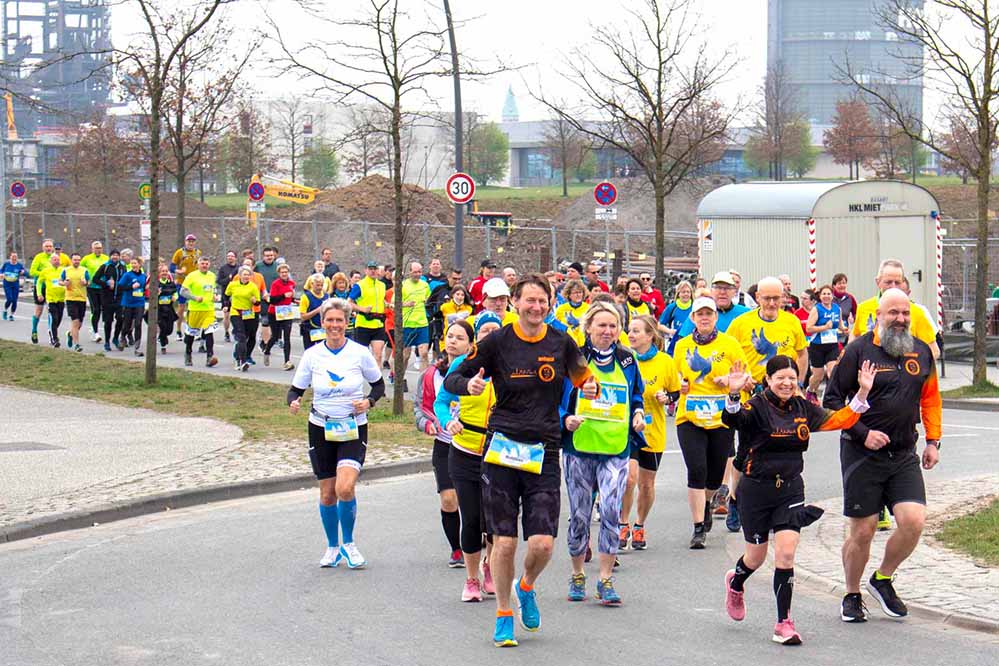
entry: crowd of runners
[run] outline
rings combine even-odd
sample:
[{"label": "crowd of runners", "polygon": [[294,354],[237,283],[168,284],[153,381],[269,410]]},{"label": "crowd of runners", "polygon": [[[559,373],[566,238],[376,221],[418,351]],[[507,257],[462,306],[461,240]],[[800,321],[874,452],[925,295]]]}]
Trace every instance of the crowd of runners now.
[{"label": "crowd of runners", "polygon": [[[903,264],[885,259],[874,278],[878,295],[859,303],[849,292],[847,275],[835,274],[829,284],[795,293],[789,276],[763,277],[749,287],[736,269],[678,283],[669,295],[658,291],[649,272],[602,281],[603,265],[570,263],[560,271],[524,275],[486,259],[469,281],[459,268],[444,272],[440,261],[413,262],[397,271],[370,261],[361,271],[341,272],[328,248],[314,264],[294,272],[274,247],[264,248],[259,262],[252,251],[230,252],[215,270],[190,235],[182,247],[152,270],[129,250],[105,252],[98,240],[86,255],[64,252],[48,239],[26,269],[14,253],[4,265],[5,319],[14,319],[21,281],[30,277],[34,300],[31,339],[35,344],[45,310],[50,345],[59,348],[61,320],[70,318],[65,346],[80,351],[86,333],[105,350],[142,352],[142,328],[147,308],[157,307],[159,352],[168,353],[175,330],[191,366],[196,342],[208,368],[216,365],[215,333],[221,328],[237,369],[249,371],[259,348],[265,365],[279,346],[285,370],[295,370],[286,402],[298,414],[307,389],[313,389],[308,414],[309,457],[320,488],[319,511],[328,544],[320,566],[359,568],[367,564],[352,536],[357,514],[356,483],[366,456],[367,413],[386,392],[388,354],[398,343],[422,373],[411,394],[416,427],[433,439],[433,463],[449,566],[466,569],[460,599],[471,603],[495,594],[498,607],[493,639],[497,646],[516,646],[515,617],[527,632],[541,629],[536,585],[551,557],[559,527],[563,479],[568,500],[569,602],[588,598],[586,563],[596,559],[595,599],[608,607],[623,603],[614,576],[621,550],[644,551],[656,542],[649,523],[671,417],[686,470],[692,551],[707,548],[715,516],[745,539],[745,553],[724,576],[724,606],[733,621],[745,618],[744,586],[774,544],[775,641],[786,645],[802,642],[790,614],[798,533],[821,516],[822,510],[806,503],[802,471],[811,431],[840,431],[844,508],[850,528],[842,550],[847,593],[840,604],[843,622],[862,622],[868,617],[860,589],[876,529],[895,527],[881,561],[865,585],[884,613],[897,618],[908,614],[892,585],[896,570],[918,544],[926,514],[923,473],[939,461],[941,401],[934,368],[942,340],[926,307],[911,301]],[[292,332],[297,325],[305,352],[293,360]],[[159,280],[158,303],[147,304],[149,279]],[[394,289],[401,289],[402,313],[393,312]],[[393,337],[395,316],[402,316],[402,341]],[[515,561],[519,538],[527,543],[521,566]],[[922,423],[926,445],[917,453],[918,423]]]}]

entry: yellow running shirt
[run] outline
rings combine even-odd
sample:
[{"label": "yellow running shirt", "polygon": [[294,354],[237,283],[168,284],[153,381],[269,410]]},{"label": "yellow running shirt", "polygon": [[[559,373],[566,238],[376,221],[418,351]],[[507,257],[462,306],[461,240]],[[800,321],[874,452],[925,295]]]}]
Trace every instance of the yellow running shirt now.
[{"label": "yellow running shirt", "polygon": [[719,333],[713,341],[705,345],[696,344],[692,335],[685,336],[675,345],[674,358],[681,379],[689,383],[689,393],[681,395],[676,414],[677,425],[688,421],[704,429],[725,428],[720,419],[728,389],[714,382],[717,377],[727,377],[732,364],[737,361],[746,362],[742,348],[734,338],[725,333]]},{"label": "yellow running shirt", "polygon": [[230,297],[232,310],[241,312],[246,311],[253,312],[253,298],[259,303],[261,299],[259,288],[253,281],[243,284],[238,279],[230,281],[226,288],[225,295]]},{"label": "yellow running shirt", "polygon": [[764,320],[757,309],[740,315],[732,321],[726,333],[738,341],[749,364],[747,370],[757,384],[764,379],[767,361],[777,355],[784,355],[796,360],[800,351],[806,349],[808,343],[804,335],[800,320],[793,314],[780,310],[776,319],[771,322]]},{"label": "yellow running shirt", "polygon": [[39,272],[36,281],[36,292],[40,297],[44,292],[45,301],[53,303],[58,303],[65,302],[66,298],[66,288],[61,285],[63,267],[52,267],[51,264]]},{"label": "yellow running shirt", "polygon": [[643,450],[658,453],[665,451],[666,429],[665,405],[659,403],[655,396],[659,390],[667,393],[680,391],[680,378],[673,359],[666,352],[659,351],[649,360],[638,360],[640,373],[645,385],[643,396],[646,419],[644,434],[647,445]]},{"label": "yellow running shirt", "polygon": [[78,268],[68,267],[62,269],[61,279],[70,283],[65,287],[66,295],[65,299],[68,301],[83,302],[87,301],[86,288],[90,278],[90,274],[82,265]]},{"label": "yellow running shirt", "polygon": [[200,302],[192,299],[188,300],[187,307],[189,312],[205,312],[210,311],[214,312],[215,307],[214,300],[214,291],[216,287],[216,274],[210,271],[207,272],[195,271],[185,278],[182,286],[194,296],[201,296],[204,300]]},{"label": "yellow running shirt", "polygon": [[[872,297],[859,304],[851,332],[855,337],[859,337],[875,329],[879,297]],[[910,309],[910,331],[912,336],[928,344],[934,343],[936,338],[933,328],[922,308],[913,305]]]}]

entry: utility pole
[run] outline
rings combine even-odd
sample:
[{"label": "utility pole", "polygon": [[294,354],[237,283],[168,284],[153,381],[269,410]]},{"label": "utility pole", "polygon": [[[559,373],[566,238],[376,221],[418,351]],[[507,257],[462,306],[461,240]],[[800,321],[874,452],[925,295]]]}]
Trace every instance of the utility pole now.
[{"label": "utility pole", "polygon": [[6,214],[7,192],[8,189],[6,171],[7,154],[6,151],[6,135],[7,131],[6,128],[0,133],[0,256],[5,260],[9,256],[7,252],[7,218]]},{"label": "utility pole", "polygon": [[[460,173],[463,169],[463,158],[462,135],[463,135],[460,78],[455,34],[449,0],[443,0],[450,43],[454,85],[455,149],[455,170]],[[462,271],[463,263],[463,206],[455,204],[454,261],[454,268]]]}]

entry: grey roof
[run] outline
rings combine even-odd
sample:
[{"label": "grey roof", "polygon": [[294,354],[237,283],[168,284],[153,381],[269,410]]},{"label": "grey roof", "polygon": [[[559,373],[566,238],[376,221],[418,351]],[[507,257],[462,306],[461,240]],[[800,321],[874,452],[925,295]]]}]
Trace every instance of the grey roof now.
[{"label": "grey roof", "polygon": [[776,217],[809,218],[816,203],[821,196],[832,189],[848,184],[848,181],[806,181],[804,182],[764,182],[733,184],[727,185],[714,190],[706,195],[699,204],[696,215],[700,218],[745,217]]}]

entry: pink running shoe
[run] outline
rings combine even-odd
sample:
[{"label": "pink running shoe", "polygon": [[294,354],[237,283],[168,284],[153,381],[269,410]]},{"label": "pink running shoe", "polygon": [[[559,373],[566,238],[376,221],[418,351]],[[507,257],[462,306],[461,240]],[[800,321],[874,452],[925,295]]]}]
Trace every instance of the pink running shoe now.
[{"label": "pink running shoe", "polygon": [[[744,592],[740,592],[736,591],[731,588],[731,582],[735,575],[735,569],[728,571],[725,576],[726,598],[726,609],[730,618],[736,621],[742,621],[745,617],[746,613],[744,599]],[[774,639],[776,640],[776,632]]]},{"label": "pink running shoe", "polygon": [[799,645],[803,642],[800,634],[796,632],[794,622],[789,618],[776,624],[774,629],[774,633],[772,637],[773,642],[785,645]]},{"label": "pink running shoe", "polygon": [[488,595],[495,595],[495,588],[491,574],[491,570],[488,561],[482,564],[483,578],[482,590]]},{"label": "pink running shoe", "polygon": [[476,578],[468,578],[465,582],[461,598],[462,602],[479,602],[483,600],[482,591],[480,581]]}]

